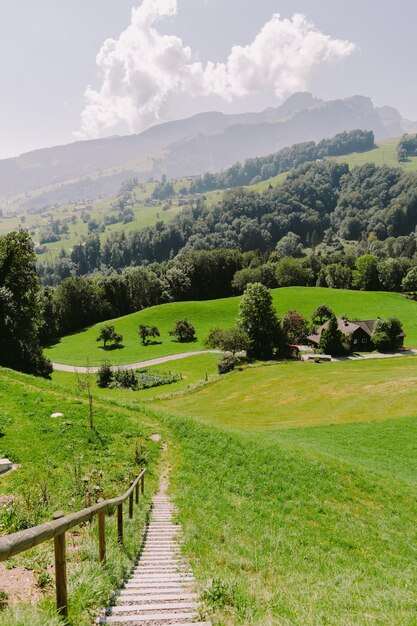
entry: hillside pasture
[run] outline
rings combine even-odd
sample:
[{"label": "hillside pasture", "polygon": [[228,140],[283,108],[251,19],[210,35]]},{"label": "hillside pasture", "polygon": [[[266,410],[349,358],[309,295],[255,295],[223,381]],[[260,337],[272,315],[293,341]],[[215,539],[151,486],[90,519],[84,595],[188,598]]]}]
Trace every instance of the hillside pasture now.
[{"label": "hillside pasture", "polygon": [[[173,490],[185,531],[185,551],[192,560],[198,580],[205,585],[205,599],[214,612],[213,624],[263,626],[277,624],[284,625],[331,624],[336,626],[382,624],[414,624],[417,620],[415,588],[417,583],[416,556],[416,457],[412,455],[416,432],[416,419],[400,419],[387,423],[310,428],[305,431],[287,431],[241,434],[167,415],[166,419],[175,436],[177,453],[173,474]],[[358,443],[349,447],[350,438]]]},{"label": "hillside pasture", "polygon": [[387,359],[336,363],[312,363],[284,362],[262,366],[249,367],[224,376],[192,393],[161,401],[160,405],[174,414],[189,416],[204,422],[236,430],[255,431],[301,428],[323,424],[378,421],[409,416],[414,413],[415,399],[417,392],[417,356]]},{"label": "hillside pasture", "polygon": [[[149,507],[149,501],[155,488],[160,445],[149,440],[150,435],[161,430],[161,425],[153,419],[110,404],[94,402],[94,428],[90,429],[88,402],[84,394],[78,390],[71,393],[50,382],[0,369],[0,393],[2,408],[0,419],[0,458],[5,456],[18,465],[17,469],[0,478],[0,531],[2,535],[25,529],[51,519],[55,511],[62,510],[67,514],[80,510],[103,498],[111,498],[122,494],[127,490],[130,480],[141,471],[135,457],[136,446],[149,470],[146,480],[146,494],[139,509],[135,507],[134,519],[124,521],[124,548],[118,544],[116,515],[108,514],[106,521],[108,563],[100,567],[98,562],[97,523],[86,524],[67,533],[68,560],[69,607],[71,624],[90,626],[99,608],[109,602],[110,595],[128,573],[136,556]],[[1,626],[56,626],[59,621],[54,611],[55,599],[53,580],[53,542],[50,541],[7,561],[7,566],[12,571],[0,570],[0,591],[2,587],[2,576],[15,577],[20,599],[18,606],[1,610]],[[40,602],[35,606],[25,605],[27,598],[23,583],[18,588],[19,580],[14,567],[23,567],[33,572],[39,588]]]},{"label": "hillside pasture", "polygon": [[[83,366],[89,361],[90,365],[100,365],[106,358],[114,365],[123,365],[183,352],[204,350],[209,330],[215,327],[226,328],[234,325],[239,309],[240,297],[208,301],[171,303],[154,307],[123,317],[109,321],[124,338],[122,349],[112,350],[104,350],[101,343],[95,342],[103,322],[80,332],[65,337],[46,350],[47,356],[55,363]],[[295,309],[309,318],[317,307],[324,303],[331,307],[337,315],[347,314],[350,319],[372,319],[378,317],[396,316],[402,321],[407,334],[406,345],[411,346],[417,345],[417,303],[406,298],[402,294],[382,292],[366,292],[317,288],[291,287],[273,290],[274,305],[280,316],[284,315],[288,310]],[[175,321],[185,317],[195,325],[197,339],[194,343],[180,344],[168,335],[173,326]],[[161,334],[160,341],[152,345],[142,346],[137,331],[140,324],[157,326]]]}]

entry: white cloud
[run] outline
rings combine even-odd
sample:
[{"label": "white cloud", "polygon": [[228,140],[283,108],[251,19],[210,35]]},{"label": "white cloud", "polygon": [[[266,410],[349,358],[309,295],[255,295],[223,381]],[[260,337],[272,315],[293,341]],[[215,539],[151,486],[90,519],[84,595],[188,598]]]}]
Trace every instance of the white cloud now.
[{"label": "white cloud", "polygon": [[176,94],[185,93],[192,97],[217,95],[228,101],[273,90],[279,99],[299,90],[305,89],[314,73],[324,64],[331,63],[350,55],[356,47],[353,43],[333,38],[320,32],[305,16],[297,14],[291,19],[283,19],[277,13],[264,25],[251,44],[246,46],[234,45],[226,62],[203,64],[195,60],[191,49],[183,44],[179,37],[160,34],[155,25],[163,18],[177,15],[177,0],[143,0],[141,6],[133,10],[130,24],[117,40],[109,39],[103,43],[96,60],[103,83],[98,90],[88,87],[85,93],[86,104],[81,116],[81,129],[77,136],[84,138],[100,136],[123,122],[133,132],[138,132],[161,120],[161,113],[169,98]]}]

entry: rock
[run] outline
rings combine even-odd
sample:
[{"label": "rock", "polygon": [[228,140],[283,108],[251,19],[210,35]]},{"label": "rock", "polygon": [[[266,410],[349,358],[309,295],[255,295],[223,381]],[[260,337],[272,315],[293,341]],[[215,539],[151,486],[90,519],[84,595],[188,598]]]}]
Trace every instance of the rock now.
[{"label": "rock", "polygon": [[64,417],[64,414],[59,412],[57,412],[52,414],[51,413],[51,418],[59,418]]},{"label": "rock", "polygon": [[159,442],[161,439],[161,435],[157,434],[154,434],[150,436],[150,440],[154,441],[155,442]]},{"label": "rock", "polygon": [[0,474],[11,470],[12,468],[12,464],[10,460],[6,458],[2,458],[4,459],[0,459]]}]

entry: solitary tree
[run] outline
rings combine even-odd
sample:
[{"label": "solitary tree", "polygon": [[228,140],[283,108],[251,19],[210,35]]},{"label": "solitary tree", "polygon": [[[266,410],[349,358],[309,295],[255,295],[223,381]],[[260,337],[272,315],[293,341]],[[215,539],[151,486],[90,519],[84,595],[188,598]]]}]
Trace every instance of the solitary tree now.
[{"label": "solitary tree", "polygon": [[150,338],[160,337],[160,333],[157,327],[155,326],[144,325],[140,325],[138,329],[138,332],[140,336],[143,345],[147,345],[149,342]]},{"label": "solitary tree", "polygon": [[179,342],[183,343],[187,343],[192,342],[196,340],[195,329],[193,325],[186,319],[182,319],[176,321],[172,330],[169,332],[170,336],[176,337]]},{"label": "solitary tree", "polygon": [[115,331],[115,327],[112,325],[106,325],[101,327],[99,336],[97,337],[97,341],[103,341],[103,346],[105,349],[108,343],[112,343],[114,347],[118,347],[122,344],[123,340],[123,336]]},{"label": "solitary tree", "polygon": [[239,326],[247,335],[250,341],[250,345],[247,353],[249,357],[264,360],[269,359],[282,350],[283,346],[283,336],[278,317],[273,307],[271,292],[266,287],[259,283],[252,283],[247,286],[240,305],[240,313],[237,321]]}]

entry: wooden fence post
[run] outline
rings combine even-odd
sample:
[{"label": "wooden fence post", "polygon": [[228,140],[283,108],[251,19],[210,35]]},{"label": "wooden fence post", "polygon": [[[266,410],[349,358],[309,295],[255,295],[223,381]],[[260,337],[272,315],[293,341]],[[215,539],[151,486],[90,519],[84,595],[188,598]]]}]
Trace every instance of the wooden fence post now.
[{"label": "wooden fence post", "polygon": [[98,523],[99,545],[99,556],[100,562],[104,564],[106,561],[106,547],[105,524],[105,510],[98,512]]},{"label": "wooden fence post", "polygon": [[[56,594],[57,611],[64,617],[68,617],[67,594],[66,556],[66,548],[65,531],[54,538],[55,562]],[[56,520],[64,517],[64,513],[60,511],[53,515],[53,519]]]},{"label": "wooden fence post", "polygon": [[141,492],[143,496],[144,493],[144,475],[142,475],[141,480]]},{"label": "wooden fence post", "polygon": [[135,501],[138,506],[139,503],[139,482],[137,482],[135,490]]},{"label": "wooden fence post", "polygon": [[[132,519],[133,517],[133,507],[134,497],[133,490],[132,490],[129,496],[129,519]],[[131,481],[131,488],[133,484],[133,481]]]},{"label": "wooden fence post", "polygon": [[118,505],[118,539],[119,543],[123,544],[123,505],[122,503]]}]

